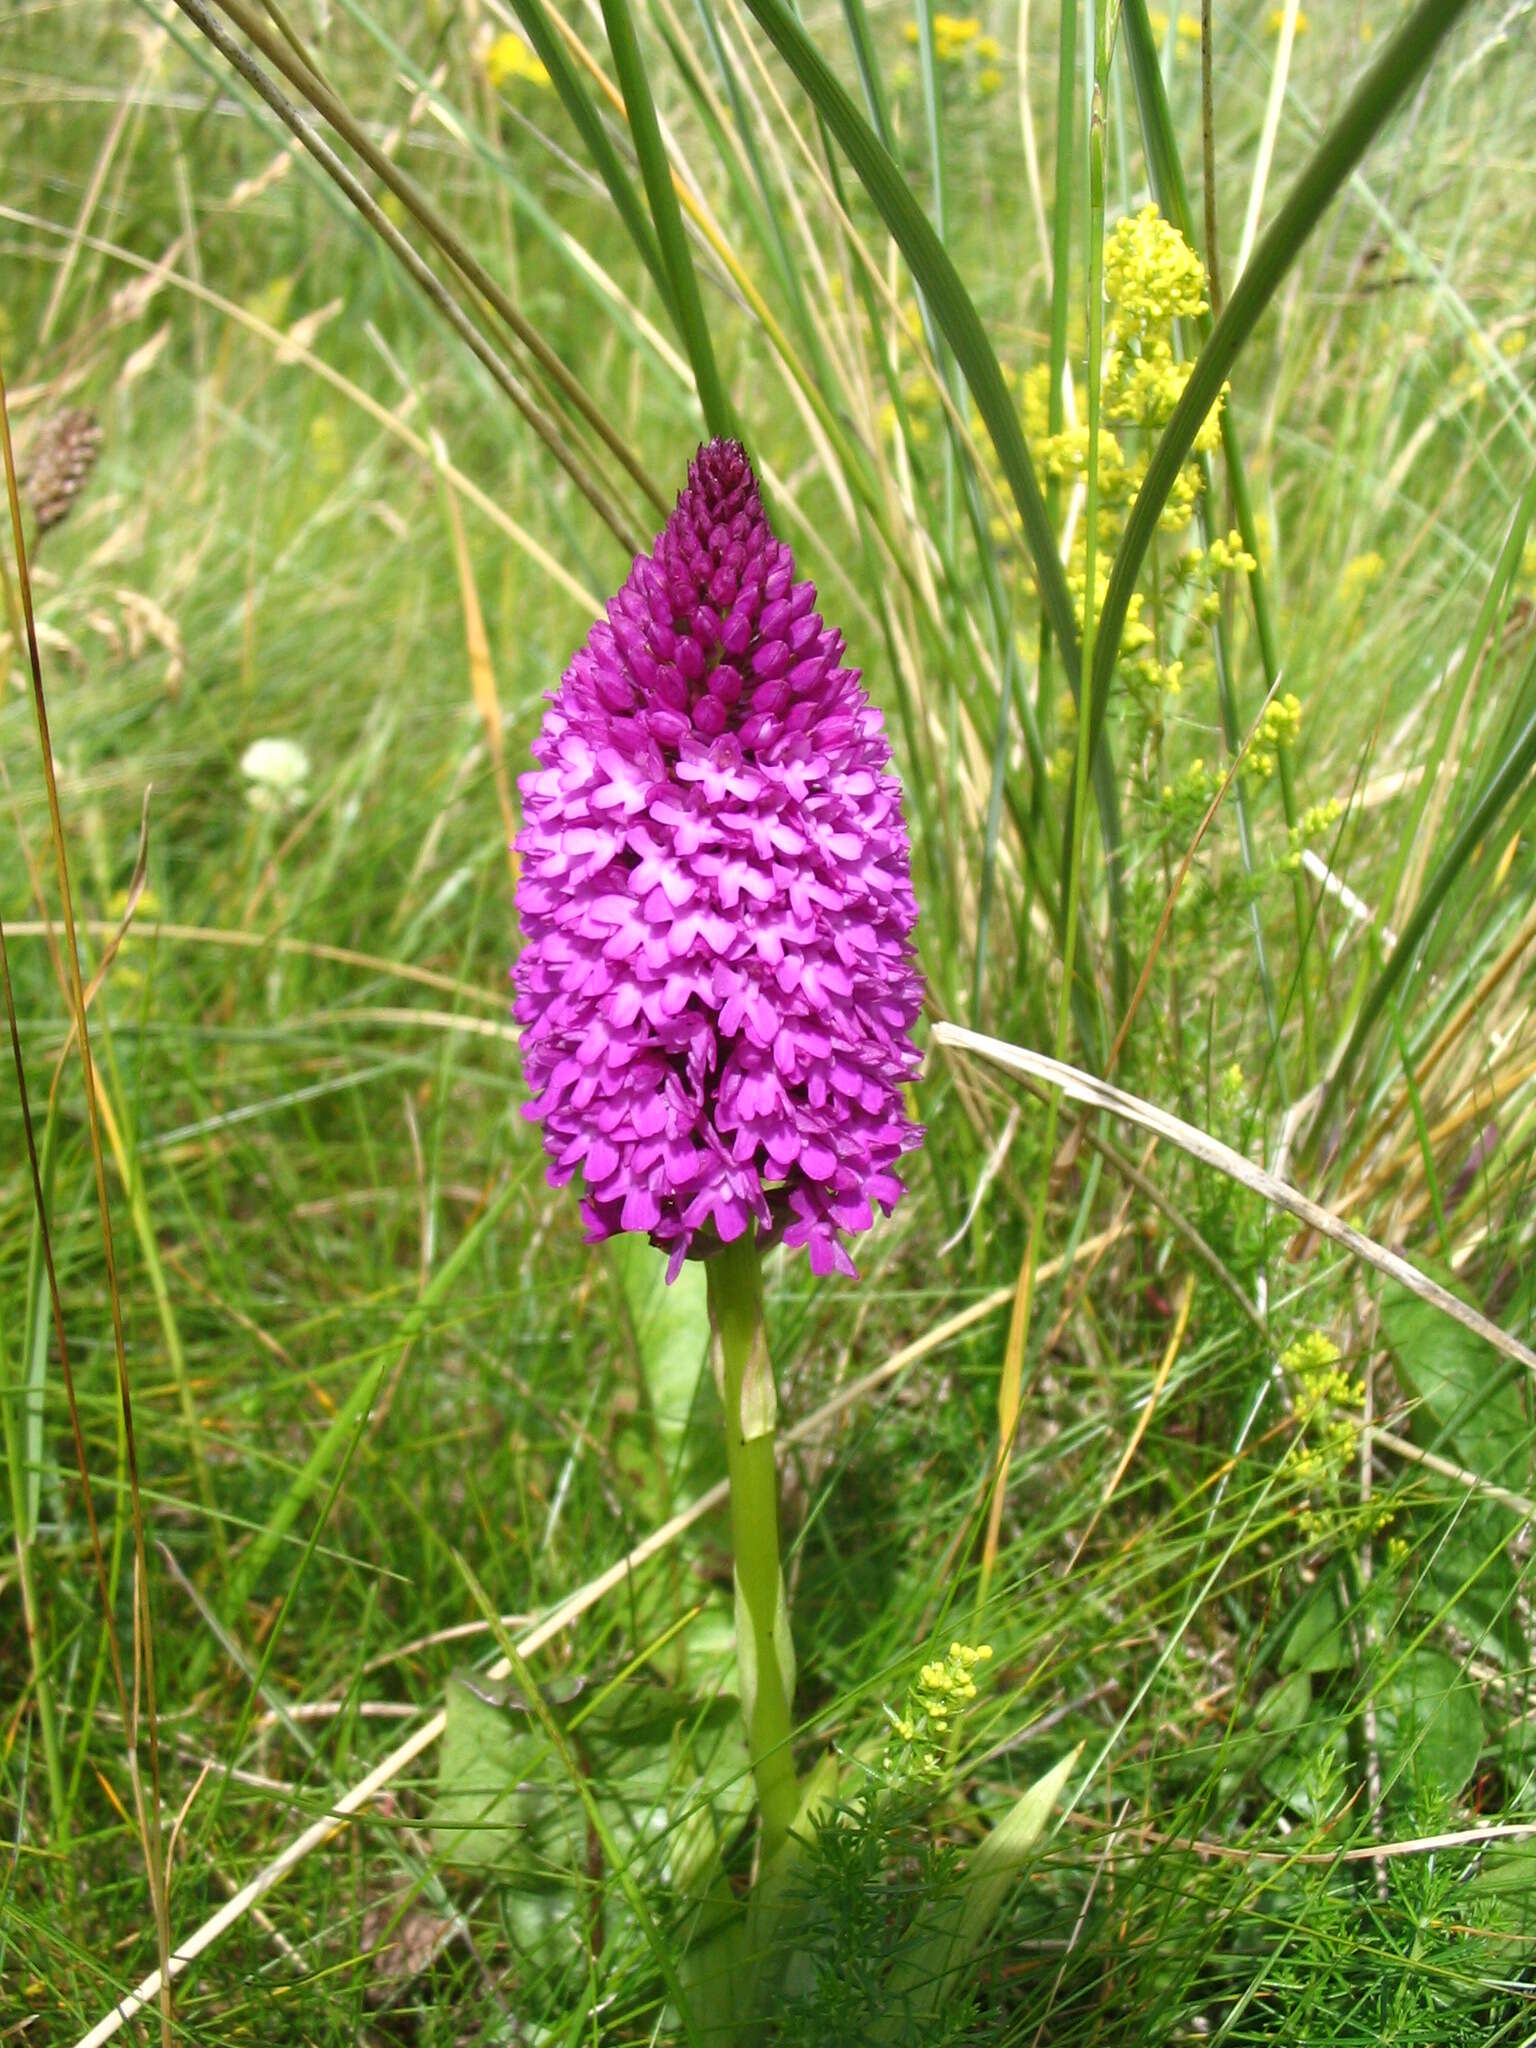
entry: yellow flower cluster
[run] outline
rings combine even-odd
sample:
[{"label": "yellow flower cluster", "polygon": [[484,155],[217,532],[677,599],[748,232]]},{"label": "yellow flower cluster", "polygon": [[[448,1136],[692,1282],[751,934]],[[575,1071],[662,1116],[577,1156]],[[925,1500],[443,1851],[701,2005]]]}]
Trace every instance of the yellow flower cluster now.
[{"label": "yellow flower cluster", "polygon": [[[1241,535],[1234,528],[1225,538],[1218,536],[1203,555],[1195,549],[1186,569],[1181,558],[1181,566],[1187,576],[1201,572],[1212,581],[1224,574],[1253,574],[1258,567],[1256,559],[1244,546]],[[1213,622],[1222,614],[1222,592],[1212,586],[1199,601],[1199,616],[1208,623]]]},{"label": "yellow flower cluster", "polygon": [[912,1697],[931,1725],[942,1729],[947,1723],[951,1710],[967,1704],[977,1696],[977,1688],[973,1675],[976,1665],[990,1660],[993,1653],[990,1645],[970,1646],[954,1641],[945,1660],[931,1662],[922,1668]]},{"label": "yellow flower cluster", "polygon": [[[1277,7],[1272,9],[1266,18],[1266,33],[1272,36],[1279,36],[1284,23],[1285,9]],[[1295,17],[1294,31],[1297,36],[1307,33],[1310,27],[1310,20],[1304,11],[1298,9]]]},{"label": "yellow flower cluster", "polygon": [[[957,17],[938,12],[933,18],[934,55],[939,63],[955,67],[980,66],[975,75],[977,86],[984,93],[994,93],[1004,81],[999,66],[1002,53],[997,39],[982,31],[980,20],[976,16]],[[917,24],[909,21],[902,33],[908,45],[916,45],[920,39]]]},{"label": "yellow flower cluster", "polygon": [[[1292,1467],[1299,1480],[1308,1487],[1336,1485],[1352,1462],[1358,1445],[1360,1422],[1356,1413],[1363,1399],[1363,1386],[1343,1369],[1338,1345],[1316,1330],[1294,1341],[1281,1357],[1280,1366],[1292,1389],[1296,1424],[1305,1438]],[[1300,1518],[1309,1532],[1316,1528],[1318,1519],[1309,1509]]]},{"label": "yellow flower cluster", "polygon": [[1292,746],[1300,732],[1302,712],[1300,699],[1288,692],[1272,700],[1261,717],[1243,765],[1245,773],[1254,781],[1268,781],[1276,772],[1279,750]]},{"label": "yellow flower cluster", "polygon": [[1164,783],[1161,794],[1164,807],[1180,814],[1191,813],[1197,817],[1204,812],[1216,787],[1216,778],[1203,759],[1196,757],[1182,773],[1177,784],[1170,782]]},{"label": "yellow flower cluster", "polygon": [[1280,866],[1289,873],[1299,870],[1304,849],[1329,835],[1343,812],[1343,806],[1338,799],[1331,798],[1308,807],[1294,825],[1289,828],[1289,851]]},{"label": "yellow flower cluster", "polygon": [[498,90],[514,78],[539,86],[546,86],[550,83],[548,70],[522,40],[510,31],[493,39],[486,49],[483,60],[486,77],[492,88]]},{"label": "yellow flower cluster", "polygon": [[1136,214],[1121,220],[1107,239],[1104,254],[1104,285],[1111,310],[1106,332],[1112,343],[1166,339],[1173,319],[1196,316],[1206,309],[1204,268],[1200,260],[1173,225],[1161,216],[1155,204],[1149,203]]},{"label": "yellow flower cluster", "polygon": [[987,1643],[975,1646],[952,1641],[946,1658],[926,1663],[908,1694],[904,1713],[889,1716],[896,1741],[908,1747],[904,1759],[887,1750],[887,1768],[898,1768],[902,1763],[924,1775],[934,1775],[943,1765],[938,1752],[921,1747],[928,1741],[945,1739],[950,1732],[952,1720],[977,1696],[976,1669],[992,1659],[993,1651]]},{"label": "yellow flower cluster", "polygon": [[1206,552],[1206,565],[1213,573],[1239,573],[1251,575],[1258,568],[1256,558],[1245,549],[1240,532],[1233,529],[1224,538],[1219,536],[1213,540]]},{"label": "yellow flower cluster", "polygon": [[[1101,416],[1096,452],[1099,542],[1113,549],[1146,473],[1151,446],[1179,402],[1192,366],[1175,353],[1174,322],[1195,317],[1205,309],[1205,275],[1200,261],[1176,229],[1151,205],[1116,224],[1105,244],[1106,349],[1102,364]],[[1024,432],[1046,476],[1074,483],[1086,478],[1090,453],[1088,428],[1082,420],[1053,434],[1049,431],[1050,369],[1039,363],[1027,373],[1021,395]],[[1158,637],[1144,619],[1139,598],[1131,604],[1119,652],[1124,675],[1154,698],[1179,691],[1184,662],[1159,658]],[[1203,477],[1195,456],[1212,451],[1220,437],[1220,399],[1197,435],[1194,454],[1183,466],[1159,520],[1165,531],[1180,532],[1189,524],[1199,498]],[[1079,525],[1066,577],[1081,621],[1086,580],[1084,534]],[[1251,561],[1234,534],[1212,551],[1210,570],[1235,569]],[[1208,569],[1199,549],[1189,555],[1188,574]]]}]

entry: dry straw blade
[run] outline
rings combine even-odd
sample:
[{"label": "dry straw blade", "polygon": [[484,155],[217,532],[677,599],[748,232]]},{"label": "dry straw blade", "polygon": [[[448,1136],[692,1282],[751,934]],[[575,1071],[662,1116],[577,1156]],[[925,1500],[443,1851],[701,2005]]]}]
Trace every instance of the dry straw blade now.
[{"label": "dry straw blade", "polygon": [[1319,1204],[1202,1131],[1154,1105],[1049,1056],[940,1021],[932,1027],[935,1041],[971,1053],[1048,1087],[1081,1104],[1117,1116],[1166,1141],[1324,1235],[1489,1343],[1498,1352],[1536,1374],[1536,1354],[1397,1254],[1381,1246]]}]

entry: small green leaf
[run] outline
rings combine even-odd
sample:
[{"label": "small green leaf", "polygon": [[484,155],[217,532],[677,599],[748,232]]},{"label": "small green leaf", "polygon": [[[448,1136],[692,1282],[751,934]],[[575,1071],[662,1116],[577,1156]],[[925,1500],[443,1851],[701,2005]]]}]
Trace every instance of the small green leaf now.
[{"label": "small green leaf", "polygon": [[1004,1819],[991,1831],[973,1857],[963,1879],[962,1896],[965,1955],[971,1954],[984,1938],[1050,1820],[1081,1750],[1074,1749],[1022,1795]]},{"label": "small green leaf", "polygon": [[471,1872],[508,1871],[525,1855],[527,1834],[537,1796],[526,1783],[541,1744],[531,1741],[505,1710],[480,1697],[467,1681],[456,1676],[448,1681],[445,1704],[446,1724],[439,1752],[437,1790],[430,1823],[438,1855],[458,1869]]},{"label": "small green leaf", "polygon": [[1492,1507],[1471,1513],[1462,1512],[1464,1497],[1457,1495],[1455,1518],[1438,1541],[1420,1546],[1427,1553],[1419,1604],[1426,1616],[1437,1617],[1448,1609],[1458,1629],[1471,1639],[1478,1653],[1496,1657],[1512,1670],[1523,1670],[1529,1658],[1528,1638],[1520,1615],[1521,1574],[1508,1552],[1509,1516]]},{"label": "small green leaf", "polygon": [[1305,1673],[1330,1671],[1343,1668],[1350,1660],[1336,1586],[1331,1581],[1316,1588],[1300,1608],[1279,1660],[1281,1671]]},{"label": "small green leaf", "polygon": [[687,1262],[671,1288],[665,1284],[666,1257],[636,1233],[623,1233],[611,1242],[610,1256],[626,1306],[657,1437],[670,1475],[678,1466],[708,1354],[709,1325],[704,1271],[699,1262]]},{"label": "small green leaf", "polygon": [[[1482,1340],[1401,1287],[1389,1283],[1382,1296],[1382,1325],[1401,1380],[1420,1405],[1413,1419],[1413,1436],[1426,1448],[1451,1453],[1457,1462],[1481,1478],[1519,1492],[1530,1485],[1532,1418],[1528,1415],[1523,1380],[1517,1382],[1513,1363],[1495,1358]],[[1450,1275],[1436,1274],[1443,1284],[1450,1285]]]},{"label": "small green leaf", "polygon": [[1524,1945],[1536,1942],[1536,1841],[1527,1840],[1496,1847],[1485,1855],[1469,1889],[1483,1904],[1492,1923],[1499,1932],[1519,1938]]},{"label": "small green leaf", "polygon": [[1376,1696],[1376,1728],[1384,1772],[1408,1785],[1421,1784],[1449,1800],[1471,1779],[1483,1747],[1484,1733],[1478,1692],[1451,1657],[1432,1649],[1416,1650],[1386,1678]]}]

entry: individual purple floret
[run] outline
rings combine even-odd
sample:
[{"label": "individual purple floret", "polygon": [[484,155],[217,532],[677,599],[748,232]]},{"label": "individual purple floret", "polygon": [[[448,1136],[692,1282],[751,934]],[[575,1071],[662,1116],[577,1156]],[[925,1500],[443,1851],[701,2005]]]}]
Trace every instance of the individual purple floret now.
[{"label": "individual purple floret", "polygon": [[907,834],[881,715],[844,662],[844,639],[816,614],[814,585],[795,581],[791,549],[771,533],[745,450],[719,439],[700,449],[674,512],[564,672],[532,751],[540,767],[520,778],[524,810],[517,905],[526,944],[514,971],[525,1070],[556,1187],[583,1171],[589,1239],[640,1230],[669,1253],[672,1279],[701,1231],[731,1242],[756,1218],[764,1233],[808,1248],[814,1272],[856,1272],[836,1233],[863,1231],[904,1192],[893,1166],[923,1135],[906,1115],[901,1090],[920,1062],[910,1036],[923,994],[909,938],[916,920]]}]

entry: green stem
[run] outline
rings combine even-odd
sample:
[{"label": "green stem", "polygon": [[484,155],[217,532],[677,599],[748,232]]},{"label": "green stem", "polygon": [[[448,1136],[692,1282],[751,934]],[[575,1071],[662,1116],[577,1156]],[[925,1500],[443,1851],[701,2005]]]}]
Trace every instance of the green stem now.
[{"label": "green stem", "polygon": [[721,1249],[705,1263],[717,1375],[725,1417],[740,1687],[751,1761],[762,1818],[762,1855],[765,1863],[785,1841],[800,1804],[791,1748],[795,1665],[779,1551],[775,1446],[776,1396],[764,1325],[759,1254],[751,1232]]},{"label": "green stem", "polygon": [[53,1849],[63,1855],[69,1839],[69,1808],[65,1792],[49,1662],[43,1642],[38,1601],[32,1567],[36,1530],[27,1510],[23,1442],[15,1424],[10,1394],[11,1372],[4,1336],[4,1324],[0,1321],[0,1420],[3,1424],[5,1458],[10,1490],[18,1580],[24,1629],[32,1671],[38,1726],[42,1743],[53,1824]]},{"label": "green stem", "polygon": [[602,0],[602,10],[615,68],[663,262],[671,279],[672,303],[695,376],[699,399],[709,433],[716,437],[739,437],[742,432],[720,376],[667,153],[628,0]]},{"label": "green stem", "polygon": [[[1084,520],[1085,584],[1081,661],[1083,677],[1091,673],[1097,627],[1095,615],[1099,500],[1097,465],[1104,327],[1103,254],[1104,232],[1104,111],[1109,59],[1106,21],[1099,0],[1090,0],[1085,23],[1091,36],[1093,87],[1086,144],[1088,347],[1087,372],[1087,452]],[[1048,1095],[1043,1148],[999,1389],[999,1441],[978,1583],[977,1612],[985,1606],[1001,1543],[1001,1522],[1019,1415],[1023,1369],[1030,1336],[1035,1280],[1043,1238],[1062,1097],[1062,1089],[1053,1086]],[[1084,817],[1092,748],[1086,699],[1080,695],[1072,806],[1069,813],[1063,865],[1063,962],[1053,1043],[1055,1059],[1064,1061],[1068,1049],[1075,955],[1084,855]],[[1067,204],[1067,195],[1058,192],[1058,205]]]}]

